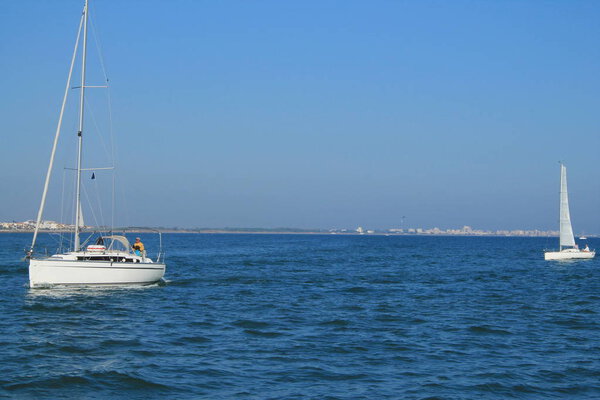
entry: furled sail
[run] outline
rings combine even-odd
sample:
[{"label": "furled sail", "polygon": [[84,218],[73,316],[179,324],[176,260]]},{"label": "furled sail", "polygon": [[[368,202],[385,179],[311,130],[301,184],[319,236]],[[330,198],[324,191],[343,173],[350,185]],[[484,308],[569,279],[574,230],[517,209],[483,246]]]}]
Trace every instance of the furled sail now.
[{"label": "furled sail", "polygon": [[560,245],[561,249],[564,247],[572,247],[576,246],[573,232],[571,222],[568,201],[567,181],[566,172],[566,167],[561,163],[561,178],[560,201]]},{"label": "furled sail", "polygon": [[80,202],[79,211],[79,228],[84,228],[85,226],[81,204]]}]

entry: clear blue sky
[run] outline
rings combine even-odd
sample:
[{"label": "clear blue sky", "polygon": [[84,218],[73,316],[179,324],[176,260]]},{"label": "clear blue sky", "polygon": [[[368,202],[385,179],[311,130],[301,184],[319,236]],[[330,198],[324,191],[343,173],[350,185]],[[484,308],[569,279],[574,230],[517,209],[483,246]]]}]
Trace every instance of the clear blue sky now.
[{"label": "clear blue sky", "polygon": [[[96,0],[92,4],[92,18],[100,37],[111,85],[121,195],[117,217],[123,224],[204,227],[396,227],[404,214],[406,225],[443,228],[467,225],[484,229],[557,228],[559,159],[568,165],[574,231],[600,232],[600,112],[600,2],[593,1],[182,1]],[[35,218],[82,3],[78,0],[24,2],[3,2],[0,11],[0,130],[1,134],[0,183],[0,220]],[[75,148],[73,118],[66,123],[61,145],[71,151]],[[58,164],[52,191],[60,191],[64,164]],[[90,68],[90,84],[100,84],[98,69]],[[89,64],[97,62],[93,45]],[[103,98],[102,88],[91,95]]]}]

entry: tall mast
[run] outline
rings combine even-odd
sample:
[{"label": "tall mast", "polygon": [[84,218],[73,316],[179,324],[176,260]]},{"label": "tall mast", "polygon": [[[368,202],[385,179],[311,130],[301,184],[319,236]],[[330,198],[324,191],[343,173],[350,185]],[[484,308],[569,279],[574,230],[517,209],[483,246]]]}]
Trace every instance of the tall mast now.
[{"label": "tall mast", "polygon": [[85,85],[86,62],[87,42],[87,32],[88,10],[88,0],[85,1],[83,20],[84,32],[83,38],[82,59],[80,103],[78,138],[77,172],[76,195],[75,231],[74,238],[74,251],[80,251],[80,232],[81,200],[81,175],[82,153],[82,138],[84,123],[84,107]]},{"label": "tall mast", "polygon": [[564,212],[565,208],[564,204],[566,184],[565,183],[565,167],[561,161],[560,164],[560,169],[561,173],[560,178],[560,192],[559,221],[559,252],[563,250],[563,244],[564,226],[563,228],[564,222]]}]

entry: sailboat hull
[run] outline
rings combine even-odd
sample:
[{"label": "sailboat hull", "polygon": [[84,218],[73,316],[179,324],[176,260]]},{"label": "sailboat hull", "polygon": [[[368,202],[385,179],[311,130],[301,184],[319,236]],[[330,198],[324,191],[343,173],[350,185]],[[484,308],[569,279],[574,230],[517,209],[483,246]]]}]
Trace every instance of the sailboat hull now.
[{"label": "sailboat hull", "polygon": [[545,260],[560,260],[581,259],[591,259],[595,257],[595,251],[584,251],[573,249],[566,249],[568,250],[549,252],[545,252],[544,255]]},{"label": "sailboat hull", "polygon": [[101,285],[145,285],[155,283],[161,280],[165,272],[165,264],[157,263],[130,263],[95,261],[82,261],[39,259],[31,259],[29,267],[30,288],[58,285],[74,285],[78,286]]}]

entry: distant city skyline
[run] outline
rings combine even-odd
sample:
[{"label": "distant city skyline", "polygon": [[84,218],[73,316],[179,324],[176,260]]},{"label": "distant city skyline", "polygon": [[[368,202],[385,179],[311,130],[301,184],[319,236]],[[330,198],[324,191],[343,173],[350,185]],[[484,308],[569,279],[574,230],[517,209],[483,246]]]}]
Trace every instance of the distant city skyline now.
[{"label": "distant city skyline", "polygon": [[[104,82],[94,35],[97,31],[110,83],[117,172],[115,225],[200,227],[295,227],[299,228],[362,227],[370,229],[437,226],[442,230],[467,225],[486,230],[558,230],[559,159],[568,167],[572,223],[575,233],[600,232],[600,171],[597,152],[600,142],[598,50],[600,3],[591,1],[521,2],[424,1],[406,2],[277,2],[210,2],[149,0],[145,2],[96,0],[91,5],[90,69],[88,79],[93,86]],[[81,0],[36,3],[6,2],[0,12],[0,82],[6,95],[0,98],[0,130],[2,136],[0,221],[35,219],[82,3]],[[73,90],[44,219],[67,221],[71,205],[60,199],[70,186],[76,130],[74,107],[77,92]],[[87,167],[105,167],[111,138],[100,139],[98,131],[108,132],[104,89],[89,90],[90,112],[86,118],[85,151]],[[85,223],[110,222],[111,197],[93,185],[111,186],[113,178],[98,172],[93,184],[86,178]],[[95,202],[103,205],[103,212],[91,211]]]}]

